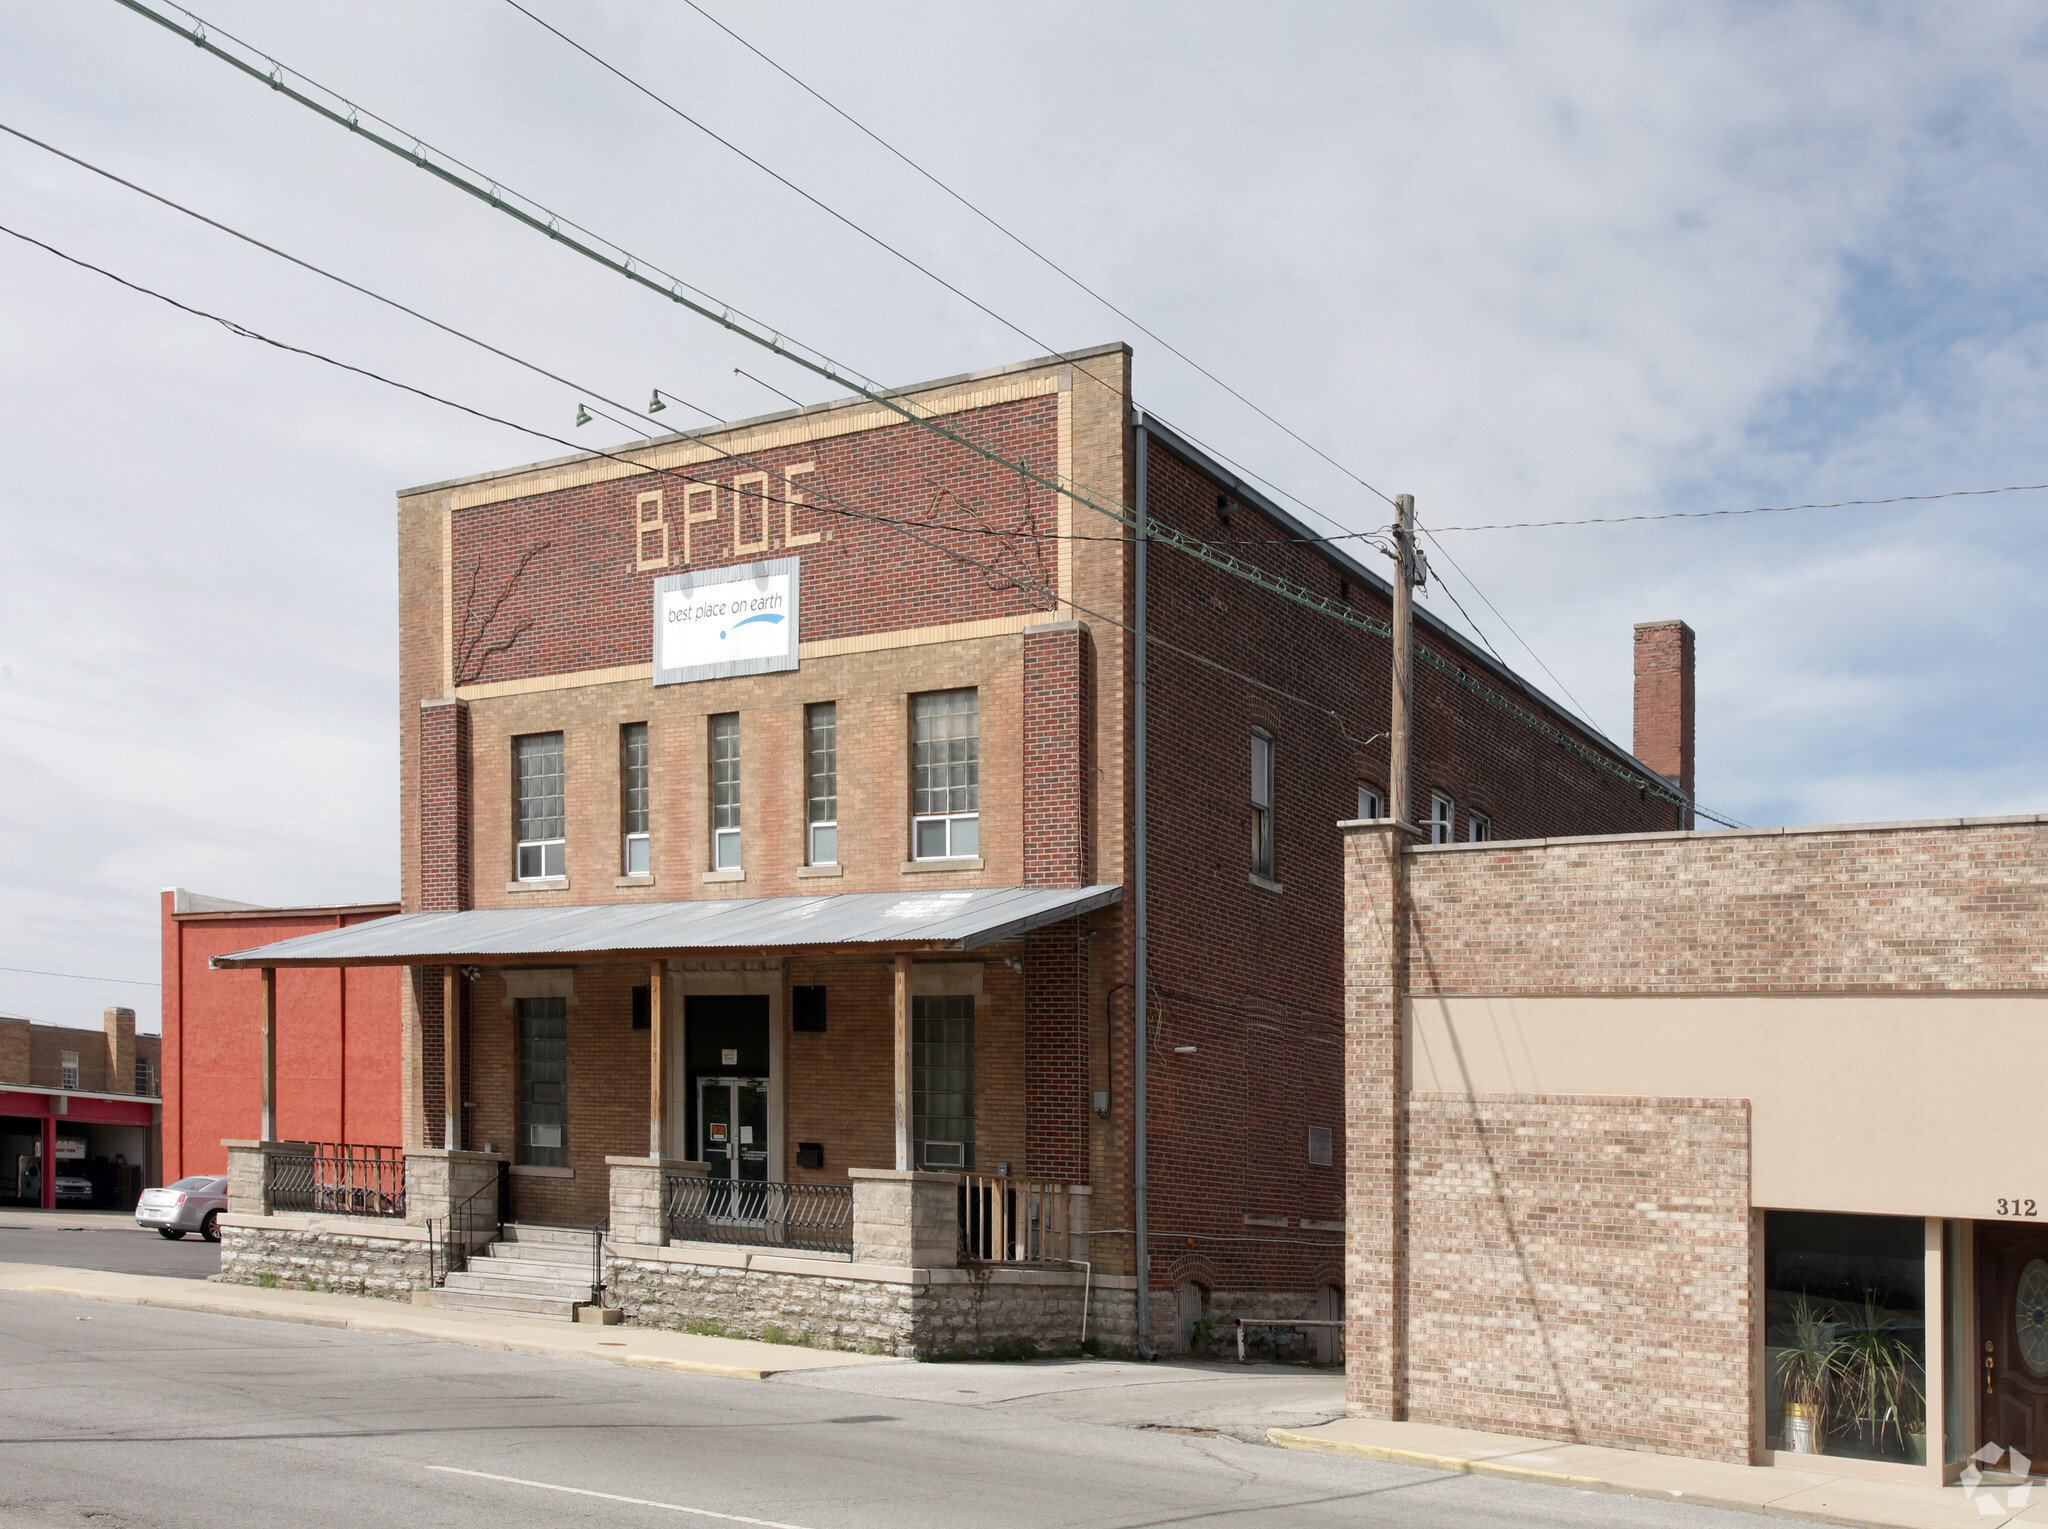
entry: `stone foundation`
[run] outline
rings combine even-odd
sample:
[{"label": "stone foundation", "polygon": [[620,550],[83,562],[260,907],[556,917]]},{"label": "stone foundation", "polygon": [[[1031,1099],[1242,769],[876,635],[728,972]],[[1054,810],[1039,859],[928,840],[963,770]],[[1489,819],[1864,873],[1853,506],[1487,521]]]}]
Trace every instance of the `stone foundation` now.
[{"label": "stone foundation", "polygon": [[429,1265],[425,1233],[396,1222],[378,1219],[222,1216],[220,1282],[319,1291],[409,1301],[414,1291],[430,1288]]}]

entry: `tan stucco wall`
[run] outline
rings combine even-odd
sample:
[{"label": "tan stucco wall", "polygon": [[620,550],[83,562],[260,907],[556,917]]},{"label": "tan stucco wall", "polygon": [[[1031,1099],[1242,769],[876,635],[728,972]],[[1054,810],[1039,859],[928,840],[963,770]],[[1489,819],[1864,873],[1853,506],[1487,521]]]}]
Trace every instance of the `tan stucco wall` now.
[{"label": "tan stucco wall", "polygon": [[1851,997],[1433,997],[1410,1000],[1406,1051],[1409,1088],[1422,1093],[1557,1094],[1746,1098],[1752,1102],[1751,1204],[1763,1207],[1964,1218],[1997,1218],[1999,1198],[2033,1197],[2048,1217],[2048,1113],[2037,1104],[2038,1055],[2048,1028],[2048,996],[1924,994]]}]

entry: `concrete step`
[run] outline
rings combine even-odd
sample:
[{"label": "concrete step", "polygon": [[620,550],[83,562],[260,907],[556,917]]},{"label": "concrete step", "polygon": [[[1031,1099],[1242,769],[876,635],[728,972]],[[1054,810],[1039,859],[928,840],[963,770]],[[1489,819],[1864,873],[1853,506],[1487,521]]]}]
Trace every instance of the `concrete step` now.
[{"label": "concrete step", "polygon": [[574,1322],[577,1302],[565,1298],[526,1294],[503,1294],[486,1291],[443,1288],[432,1289],[429,1296],[430,1306],[441,1308],[519,1315],[536,1318]]},{"label": "concrete step", "polygon": [[537,1264],[588,1269],[593,1265],[591,1250],[587,1244],[581,1249],[559,1244],[510,1243],[498,1242],[489,1244],[478,1251],[478,1258],[504,1262],[528,1262]]},{"label": "concrete step", "polygon": [[575,1300],[588,1300],[591,1287],[586,1277],[583,1281],[525,1274],[515,1265],[512,1269],[503,1271],[486,1267],[476,1267],[447,1276],[443,1289],[485,1293],[534,1295]]},{"label": "concrete step", "polygon": [[505,1242],[531,1245],[544,1244],[589,1247],[594,1234],[588,1229],[543,1227],[508,1222],[502,1229],[501,1237]]}]

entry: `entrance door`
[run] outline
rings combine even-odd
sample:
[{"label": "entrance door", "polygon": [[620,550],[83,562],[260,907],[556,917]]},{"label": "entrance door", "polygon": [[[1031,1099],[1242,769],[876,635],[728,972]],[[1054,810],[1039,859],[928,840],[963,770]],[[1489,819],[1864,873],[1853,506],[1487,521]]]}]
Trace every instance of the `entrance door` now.
[{"label": "entrance door", "polygon": [[698,1078],[696,1115],[699,1125],[698,1159],[710,1165],[707,1210],[712,1219],[724,1222],[758,1222],[766,1220],[767,1206],[765,1184],[768,1177],[768,1100],[767,1079],[717,1076]]},{"label": "entrance door", "polygon": [[2034,1460],[2048,1456],[2048,1227],[1978,1223],[1976,1249],[1981,1380],[1977,1387],[1983,1441],[2014,1449]]}]

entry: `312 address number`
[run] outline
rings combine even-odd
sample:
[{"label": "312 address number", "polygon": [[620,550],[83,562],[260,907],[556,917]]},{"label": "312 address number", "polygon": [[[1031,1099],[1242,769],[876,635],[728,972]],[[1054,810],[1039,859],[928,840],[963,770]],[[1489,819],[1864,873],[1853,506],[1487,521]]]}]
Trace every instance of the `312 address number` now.
[{"label": "312 address number", "polygon": [[1998,1214],[2002,1216],[2036,1217],[2038,1213],[2036,1199],[2011,1199],[2001,1198],[1997,1200]]}]

